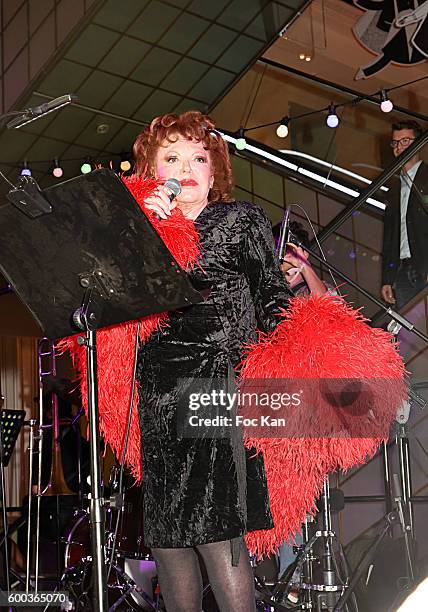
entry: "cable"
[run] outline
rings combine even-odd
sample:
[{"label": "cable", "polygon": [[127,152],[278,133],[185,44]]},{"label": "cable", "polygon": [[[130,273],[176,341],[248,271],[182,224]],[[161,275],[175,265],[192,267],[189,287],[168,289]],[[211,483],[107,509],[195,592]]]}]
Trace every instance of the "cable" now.
[{"label": "cable", "polygon": [[2,178],[14,189],[17,187],[4,175],[2,171],[0,171],[0,177]]},{"label": "cable", "polygon": [[[319,242],[312,222],[304,208],[300,204],[294,203],[290,205],[300,209],[303,213],[312,230],[314,237],[323,259],[327,263],[326,257]],[[329,273],[334,285],[338,295],[342,297],[339,288],[335,279],[329,267],[327,266]]]},{"label": "cable", "polygon": [[[352,99],[342,103],[334,104],[335,109],[351,105],[355,106],[357,104],[363,101],[374,101],[373,98],[380,97],[383,91],[388,92],[399,89],[424,80],[428,79],[428,75],[405,83],[403,83],[394,87],[381,89],[371,94],[364,94],[354,95]],[[297,115],[288,117],[289,122],[305,117],[321,113],[328,111],[329,106]],[[274,125],[280,124],[282,117],[279,120],[246,128],[244,126],[244,132],[255,130]],[[265,66],[269,65],[269,61],[265,61]],[[349,92],[343,91],[342,93],[351,93]],[[257,96],[258,90],[256,94]]]}]

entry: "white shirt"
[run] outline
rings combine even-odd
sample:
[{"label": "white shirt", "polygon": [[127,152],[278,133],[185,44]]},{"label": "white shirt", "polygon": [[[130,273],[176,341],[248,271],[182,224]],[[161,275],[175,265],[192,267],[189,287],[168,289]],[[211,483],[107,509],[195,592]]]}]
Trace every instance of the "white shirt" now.
[{"label": "white shirt", "polygon": [[400,241],[400,259],[411,258],[411,253],[408,239],[406,219],[411,187],[418,169],[423,160],[420,160],[413,165],[408,171],[403,171],[400,176],[401,183],[400,200],[400,214],[401,218]]}]

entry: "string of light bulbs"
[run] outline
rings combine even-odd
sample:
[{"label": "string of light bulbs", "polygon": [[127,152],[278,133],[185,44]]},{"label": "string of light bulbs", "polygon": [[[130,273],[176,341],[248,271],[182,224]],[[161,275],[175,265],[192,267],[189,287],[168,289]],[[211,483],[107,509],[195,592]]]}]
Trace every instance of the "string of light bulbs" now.
[{"label": "string of light bulbs", "polygon": [[83,174],[88,174],[103,161],[107,160],[110,166],[113,167],[113,158],[120,158],[119,167],[122,172],[127,172],[131,170],[132,166],[132,154],[129,152],[123,152],[119,154],[110,156],[85,157],[82,161],[82,157],[74,158],[64,158],[60,161],[58,157],[56,157],[52,160],[40,160],[30,161],[25,159],[21,166],[20,173],[21,176],[32,176],[34,166],[41,165],[51,164],[51,172],[53,177],[58,178],[62,178],[64,175],[64,170],[62,164],[70,162],[81,162],[80,171]]},{"label": "string of light bulbs", "polygon": [[372,94],[354,96],[351,100],[337,104],[333,102],[322,108],[304,113],[294,116],[284,115],[278,120],[267,123],[249,127],[240,127],[235,133],[236,139],[235,146],[237,150],[244,150],[246,146],[245,134],[250,131],[277,125],[276,134],[279,138],[286,138],[289,133],[289,127],[290,123],[302,118],[319,114],[327,114],[325,122],[328,127],[333,129],[337,128],[340,123],[340,119],[337,113],[337,109],[350,105],[354,106],[365,100],[375,97],[379,97],[379,105],[382,112],[387,113],[393,111],[394,105],[388,94],[392,91],[408,86],[428,78],[428,75],[390,88],[384,88]]},{"label": "string of light bulbs", "polygon": [[[393,111],[394,105],[388,94],[392,91],[426,80],[428,75],[396,86],[382,89],[372,94],[354,96],[351,100],[337,104],[333,102],[322,108],[292,116],[284,115],[278,120],[250,127],[240,127],[235,133],[235,146],[237,150],[244,150],[247,145],[245,138],[245,133],[256,130],[277,125],[276,133],[279,138],[284,138],[288,136],[290,123],[303,118],[319,114],[326,114],[325,122],[328,127],[334,129],[340,125],[340,119],[337,113],[337,109],[350,105],[354,106],[365,100],[375,97],[379,97],[379,105],[382,112],[387,113]],[[132,154],[128,152],[122,152],[113,156],[87,157],[82,161],[82,157],[78,158],[61,159],[62,163],[80,161],[81,163],[80,170],[83,175],[92,171],[103,160],[108,159],[111,167],[113,166],[112,157],[120,157],[119,167],[122,172],[129,172],[132,168]],[[20,175],[32,176],[32,166],[39,164],[52,164],[52,175],[56,178],[62,178],[64,174],[60,159],[56,157],[52,160],[24,161],[21,167]]]}]

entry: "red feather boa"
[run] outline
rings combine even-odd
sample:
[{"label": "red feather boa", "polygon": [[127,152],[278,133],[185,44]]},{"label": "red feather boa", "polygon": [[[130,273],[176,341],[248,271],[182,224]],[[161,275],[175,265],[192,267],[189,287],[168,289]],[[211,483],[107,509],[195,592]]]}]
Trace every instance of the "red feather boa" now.
[{"label": "red feather boa", "polygon": [[[391,340],[392,336],[383,330],[369,327],[361,314],[344,301],[329,295],[294,298],[288,311],[282,313],[283,319],[272,334],[260,334],[259,342],[250,348],[241,370],[241,377],[245,380],[265,378],[292,379],[364,379],[373,394],[371,406],[376,422],[376,437],[358,437],[362,419],[357,416],[347,420],[348,435],[343,437],[316,437],[316,431],[312,428],[311,437],[289,438],[246,438],[246,445],[255,448],[264,455],[273,518],[275,527],[271,530],[249,533],[246,538],[249,549],[260,557],[275,551],[282,542],[299,530],[307,512],[315,512],[315,500],[321,492],[325,476],[338,468],[345,470],[364,462],[375,453],[381,441],[386,438],[398,407],[406,396],[405,371],[403,362]],[[319,409],[317,417],[324,417],[324,422],[319,422],[319,431],[325,431],[332,415]],[[304,422],[294,424],[297,431],[305,431]]]},{"label": "red feather boa", "polygon": [[[390,386],[388,394],[376,398],[376,415],[384,426],[385,434],[405,393],[404,367],[388,333],[368,327],[361,315],[343,301],[329,297],[293,299],[290,310],[282,312],[283,319],[271,335],[260,334],[259,343],[248,348],[241,372],[242,378],[385,378]],[[266,466],[271,507],[275,525],[273,530],[252,532],[246,536],[249,549],[260,557],[277,549],[280,544],[298,529],[307,512],[314,511],[314,501],[322,488],[324,477],[335,468],[348,469],[374,454],[380,442],[379,438],[346,438],[296,439],[248,438],[245,443],[263,453]],[[134,346],[137,322],[130,322],[102,329],[97,334],[100,431],[118,458],[122,452],[131,388]],[[195,265],[199,254],[198,237],[193,221],[187,220],[176,208],[169,219],[159,220],[147,208],[143,210],[181,267],[186,268]],[[141,481],[141,443],[135,397],[132,425],[126,459],[137,479]],[[83,398],[87,397],[85,350],[77,344],[75,335],[60,341],[59,350],[70,350],[78,374]],[[141,207],[156,185],[154,181],[130,177],[125,183]],[[167,325],[168,313],[141,318],[141,339],[145,342],[153,331]]]}]

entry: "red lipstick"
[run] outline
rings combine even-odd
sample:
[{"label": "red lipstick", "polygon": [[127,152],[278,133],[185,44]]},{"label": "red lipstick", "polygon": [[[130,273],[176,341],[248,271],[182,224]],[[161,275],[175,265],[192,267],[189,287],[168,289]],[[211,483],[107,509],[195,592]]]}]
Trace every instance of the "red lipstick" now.
[{"label": "red lipstick", "polygon": [[185,187],[186,186],[196,186],[199,184],[193,179],[184,179],[180,181],[181,185]]}]

